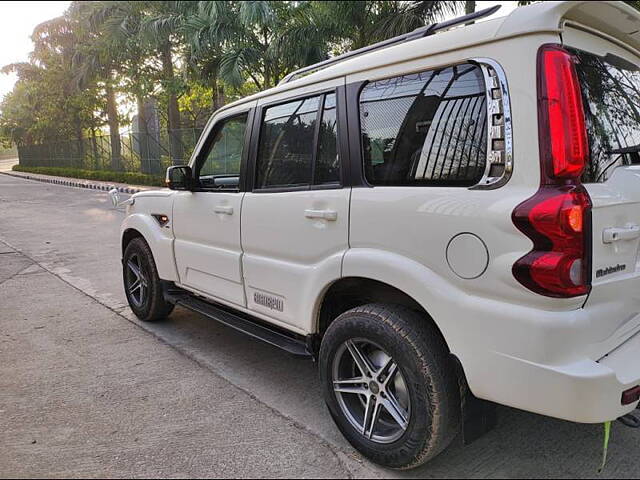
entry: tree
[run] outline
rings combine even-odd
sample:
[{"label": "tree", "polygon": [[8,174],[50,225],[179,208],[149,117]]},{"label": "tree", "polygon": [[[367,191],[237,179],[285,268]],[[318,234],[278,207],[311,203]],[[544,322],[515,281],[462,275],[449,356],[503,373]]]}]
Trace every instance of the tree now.
[{"label": "tree", "polygon": [[115,76],[122,63],[122,49],[114,47],[110,37],[100,34],[99,26],[93,20],[90,4],[75,2],[70,9],[68,16],[75,22],[77,34],[79,38],[73,57],[72,66],[76,88],[79,92],[91,86],[100,87],[104,92],[106,104],[106,113],[110,136],[111,156],[111,169],[116,170],[121,169],[122,163],[121,152],[120,123],[116,98],[117,81]]},{"label": "tree", "polygon": [[[207,115],[231,99],[274,86],[291,71],[443,19],[448,15],[474,11],[476,2],[387,0],[373,1],[227,1],[100,1],[74,1],[62,17],[44,23],[34,31],[34,50],[30,61],[5,67],[4,71],[15,71],[19,78],[14,90],[0,106],[0,135],[22,142],[45,141],[50,138],[77,138],[88,132],[98,132],[104,125],[108,125],[111,147],[111,168],[117,168],[122,162],[120,130],[130,119],[120,113],[127,106],[137,109],[141,139],[147,138],[145,108],[150,100],[157,101],[163,111],[170,140],[170,156],[174,163],[183,160],[181,129],[182,125],[200,126]],[[148,159],[144,141],[140,143],[140,157]]]},{"label": "tree", "polygon": [[[2,70],[3,73],[13,72],[17,74],[18,80],[14,89],[2,102],[2,133],[9,136],[18,144],[75,139],[81,139],[85,128],[95,126],[99,121],[93,113],[100,103],[94,90],[76,91],[73,87],[73,79],[71,66],[74,49],[77,41],[73,27],[68,18],[63,16],[43,23],[37,26],[32,36],[34,48],[29,61],[5,66]],[[82,149],[82,142],[77,142],[78,148]]]},{"label": "tree", "polygon": [[143,9],[144,15],[140,25],[139,38],[157,52],[161,63],[161,82],[166,96],[168,128],[170,141],[171,157],[174,163],[182,163],[184,155],[181,133],[181,122],[178,98],[185,88],[181,79],[175,75],[174,60],[174,50],[185,42],[182,36],[183,26],[187,17],[196,5],[192,2],[172,1],[157,1],[155,2],[138,2]]},{"label": "tree", "polygon": [[476,8],[476,2],[474,1],[465,1],[465,14],[470,14],[475,12]]}]

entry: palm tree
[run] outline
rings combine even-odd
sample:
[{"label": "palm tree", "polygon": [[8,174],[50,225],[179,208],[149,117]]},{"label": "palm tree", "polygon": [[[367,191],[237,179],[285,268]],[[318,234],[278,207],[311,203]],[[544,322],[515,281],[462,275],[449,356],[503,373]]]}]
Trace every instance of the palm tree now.
[{"label": "palm tree", "polygon": [[175,74],[174,59],[174,52],[177,45],[184,44],[183,29],[187,18],[196,8],[195,2],[172,1],[167,0],[154,2],[138,2],[144,4],[145,15],[140,25],[139,38],[157,52],[161,62],[161,79],[167,98],[167,117],[170,142],[170,155],[173,163],[182,163],[184,155],[181,132],[181,121],[178,103],[178,96],[182,88],[181,83]]},{"label": "palm tree", "polygon": [[[118,45],[114,45],[111,37],[97,33],[93,15],[93,11],[88,3],[74,2],[69,11],[69,17],[75,21],[75,30],[79,38],[73,57],[72,64],[75,88],[80,91],[92,84],[102,84],[105,94],[107,123],[109,128],[111,152],[111,170],[121,170],[122,164],[120,129],[120,122],[117,108],[116,95],[116,81],[115,76],[121,61],[121,50]],[[95,143],[95,134],[93,138]]]},{"label": "palm tree", "polygon": [[233,86],[239,86],[249,79],[259,89],[271,87],[292,70],[326,59],[330,55],[365,46],[374,42],[407,32],[460,10],[465,2],[407,1],[278,2],[274,1],[223,2],[198,2],[198,7],[186,18],[187,39],[194,52],[201,51],[203,46],[222,53],[213,57],[221,79]]},{"label": "palm tree", "polygon": [[182,145],[180,137],[180,115],[177,99],[181,81],[175,76],[174,53],[184,19],[184,12],[189,10],[191,2],[170,1],[156,2],[143,1],[131,2],[118,0],[90,2],[86,8],[90,10],[91,23],[107,38],[111,48],[125,53],[124,57],[125,71],[132,79],[137,103],[141,129],[141,136],[145,136],[147,126],[143,107],[146,95],[154,88],[149,86],[157,80],[161,83],[167,99],[167,115],[170,140],[170,156],[174,163],[182,161]]},{"label": "palm tree", "polygon": [[[59,62],[62,72],[70,71],[73,56],[78,40],[70,20],[65,16],[60,16],[44,22],[36,26],[31,37],[34,44],[34,49],[30,56],[32,62],[46,67]],[[78,141],[80,159],[84,157],[83,146],[83,122],[81,107],[71,101],[73,86],[69,76],[59,87],[69,99],[66,106],[70,109],[75,131],[75,136]]]},{"label": "palm tree", "polygon": [[476,2],[474,1],[465,1],[465,14],[470,14],[475,12],[476,8]]}]

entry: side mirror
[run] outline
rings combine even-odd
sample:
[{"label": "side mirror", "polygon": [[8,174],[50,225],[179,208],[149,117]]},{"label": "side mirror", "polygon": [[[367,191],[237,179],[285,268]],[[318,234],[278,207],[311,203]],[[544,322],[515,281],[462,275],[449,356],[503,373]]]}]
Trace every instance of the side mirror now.
[{"label": "side mirror", "polygon": [[117,208],[120,202],[119,191],[115,188],[114,188],[108,191],[113,207]]},{"label": "side mirror", "polygon": [[192,171],[190,166],[172,166],[167,169],[166,178],[166,184],[169,189],[174,190],[190,190],[192,187]]}]

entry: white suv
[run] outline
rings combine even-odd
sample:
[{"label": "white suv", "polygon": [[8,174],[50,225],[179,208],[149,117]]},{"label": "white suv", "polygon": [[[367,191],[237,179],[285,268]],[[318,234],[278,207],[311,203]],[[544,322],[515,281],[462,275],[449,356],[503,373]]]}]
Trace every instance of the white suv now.
[{"label": "white suv", "polygon": [[640,399],[640,44],[640,14],[621,2],[545,2],[514,10],[508,17],[467,25],[469,17],[435,25],[294,73],[276,87],[222,108],[213,115],[188,166],[172,167],[167,173],[168,190],[134,194],[122,227],[124,282],[131,308],[141,320],[152,321],[166,317],[177,303],[297,355],[317,358],[326,403],[339,429],[358,450],[377,463],[396,468],[415,467],[441,452],[461,430],[467,442],[492,427],[493,402],[577,422],[604,422],[631,413]]}]

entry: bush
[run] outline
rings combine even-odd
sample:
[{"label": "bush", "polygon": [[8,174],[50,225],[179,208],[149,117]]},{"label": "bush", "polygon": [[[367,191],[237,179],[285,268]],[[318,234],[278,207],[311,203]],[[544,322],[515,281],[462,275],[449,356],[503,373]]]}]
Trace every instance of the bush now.
[{"label": "bush", "polygon": [[157,176],[140,173],[130,172],[123,172],[99,170],[86,170],[73,168],[59,167],[31,167],[19,165],[14,165],[12,171],[66,177],[111,182],[122,183],[134,185],[142,185],[164,187],[164,178]]}]

